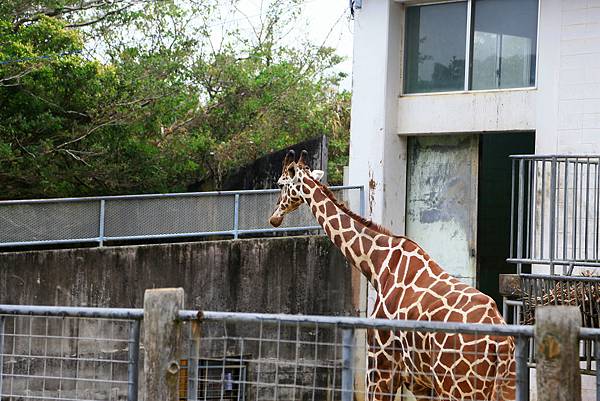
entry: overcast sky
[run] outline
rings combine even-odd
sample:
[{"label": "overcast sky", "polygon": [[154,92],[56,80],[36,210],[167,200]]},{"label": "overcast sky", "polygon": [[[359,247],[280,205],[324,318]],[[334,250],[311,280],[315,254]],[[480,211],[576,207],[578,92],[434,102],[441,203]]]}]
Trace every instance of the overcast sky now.
[{"label": "overcast sky", "polygon": [[[343,82],[342,86],[346,89],[351,89],[352,51],[352,22],[349,18],[349,11],[348,0],[306,0],[303,9],[302,16],[305,20],[300,19],[297,26],[299,34],[304,34],[308,35],[312,42],[319,45],[325,41],[325,45],[336,48],[338,54],[346,58],[346,61],[340,65],[340,70],[348,74],[348,78]],[[258,21],[260,13],[260,6],[261,0],[241,0],[240,7],[246,15],[251,16],[250,20]],[[308,21],[309,29],[305,28],[304,21]],[[267,2],[270,0],[263,0],[261,1]],[[243,27],[244,22],[240,23]]]}]

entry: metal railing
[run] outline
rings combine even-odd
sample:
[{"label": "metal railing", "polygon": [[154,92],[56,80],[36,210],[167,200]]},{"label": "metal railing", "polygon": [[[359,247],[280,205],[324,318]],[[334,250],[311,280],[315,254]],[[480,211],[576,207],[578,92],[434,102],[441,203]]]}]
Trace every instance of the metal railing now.
[{"label": "metal railing", "polygon": [[555,266],[562,266],[562,274],[572,274],[574,267],[600,268],[600,155],[517,155],[512,157],[512,196],[511,244],[509,262],[517,264],[519,274],[522,264],[549,265],[551,274],[555,273]]},{"label": "metal railing", "polygon": [[[308,209],[302,208],[286,217],[281,228],[270,227],[268,221],[276,203],[280,189],[258,190],[138,195],[75,198],[0,201],[0,248],[5,247],[78,243],[96,243],[100,246],[109,241],[136,241],[166,238],[182,238],[212,236],[230,236],[237,238],[243,235],[284,232],[299,232],[321,229]],[[363,216],[365,208],[364,188],[360,186],[340,186],[331,188],[340,201],[349,202],[359,205],[359,213]]]},{"label": "metal railing", "polygon": [[[459,323],[374,319],[343,317],[196,311],[182,310],[177,315],[187,328],[186,344],[179,374],[179,400],[238,400],[243,393],[246,400],[349,400],[366,395],[365,378],[368,373],[365,358],[367,352],[366,329],[376,329],[383,333],[402,332],[414,336],[418,333],[451,334],[459,333],[472,340],[489,336],[516,338],[516,381],[518,401],[529,400],[530,390],[528,356],[528,345],[534,334],[534,326],[469,324]],[[145,318],[143,309],[121,309],[0,305],[0,399],[10,401],[36,399],[69,401],[84,400],[130,400],[145,399],[138,380],[145,341],[140,335],[140,326]],[[600,330],[581,328],[580,338],[593,341],[597,351],[600,344]],[[482,350],[466,348],[451,354],[456,363]],[[393,353],[404,351],[414,355],[420,352],[434,353],[440,350],[425,348],[398,349],[398,345],[387,350]],[[416,378],[416,372],[409,366],[404,374]],[[465,380],[452,371],[453,379],[459,381]],[[600,362],[600,352],[596,352],[596,364]],[[428,399],[441,400],[432,393]],[[379,366],[381,373],[390,367]],[[487,379],[479,375],[477,380]],[[410,379],[404,381],[410,387]]]}]

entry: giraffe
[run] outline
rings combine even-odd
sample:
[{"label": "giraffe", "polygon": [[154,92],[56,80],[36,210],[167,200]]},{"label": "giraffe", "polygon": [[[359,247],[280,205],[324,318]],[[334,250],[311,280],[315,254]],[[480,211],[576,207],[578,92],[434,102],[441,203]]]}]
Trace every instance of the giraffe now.
[{"label": "giraffe", "polygon": [[[281,191],[276,208],[269,220],[271,225],[279,227],[285,215],[306,203],[326,234],[341,251],[351,266],[363,274],[376,291],[376,299],[371,317],[376,318],[497,324],[505,323],[493,300],[487,295],[449,275],[418,245],[407,237],[394,235],[384,228],[354,213],[335,199],[331,191],[320,181],[324,172],[312,169],[305,163],[306,151],[294,162],[294,151],[289,151],[284,160],[282,173],[278,181]],[[451,333],[424,333],[382,330],[369,330],[367,334],[368,347],[366,383],[368,400],[393,401],[398,391],[403,387],[411,391],[417,400],[465,400],[506,401],[515,399],[515,376],[514,341],[512,337],[480,336]]]}]

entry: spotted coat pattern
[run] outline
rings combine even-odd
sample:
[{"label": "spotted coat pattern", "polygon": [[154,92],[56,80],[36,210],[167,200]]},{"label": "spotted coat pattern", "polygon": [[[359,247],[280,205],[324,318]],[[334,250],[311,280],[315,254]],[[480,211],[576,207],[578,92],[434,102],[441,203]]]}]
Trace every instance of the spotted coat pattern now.
[{"label": "spotted coat pattern", "polygon": [[[496,324],[505,324],[493,300],[479,291],[449,275],[421,248],[408,238],[394,235],[353,213],[335,199],[329,189],[318,181],[321,175],[311,170],[303,161],[303,156],[295,163],[291,154],[287,156],[279,182],[282,191],[270,224],[279,226],[284,215],[306,203],[325,232],[345,256],[350,265],[360,270],[376,290],[376,300],[371,317],[376,318]],[[515,378],[514,341],[512,337],[480,336],[446,333],[426,333],[380,330],[369,330],[368,337],[367,395],[369,400],[394,400],[397,392],[403,386],[412,392],[417,400],[469,400],[502,401],[515,399]]]}]

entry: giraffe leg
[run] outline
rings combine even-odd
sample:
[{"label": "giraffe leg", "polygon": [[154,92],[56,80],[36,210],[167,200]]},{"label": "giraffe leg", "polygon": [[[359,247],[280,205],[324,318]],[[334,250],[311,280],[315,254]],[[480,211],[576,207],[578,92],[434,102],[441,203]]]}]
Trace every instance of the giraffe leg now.
[{"label": "giraffe leg", "polygon": [[368,341],[369,347],[368,352],[367,389],[367,400],[372,401],[394,401],[396,394],[403,384],[401,378],[399,366],[395,353],[391,347],[383,345],[386,341],[381,341],[387,334],[375,330],[368,332]]}]

